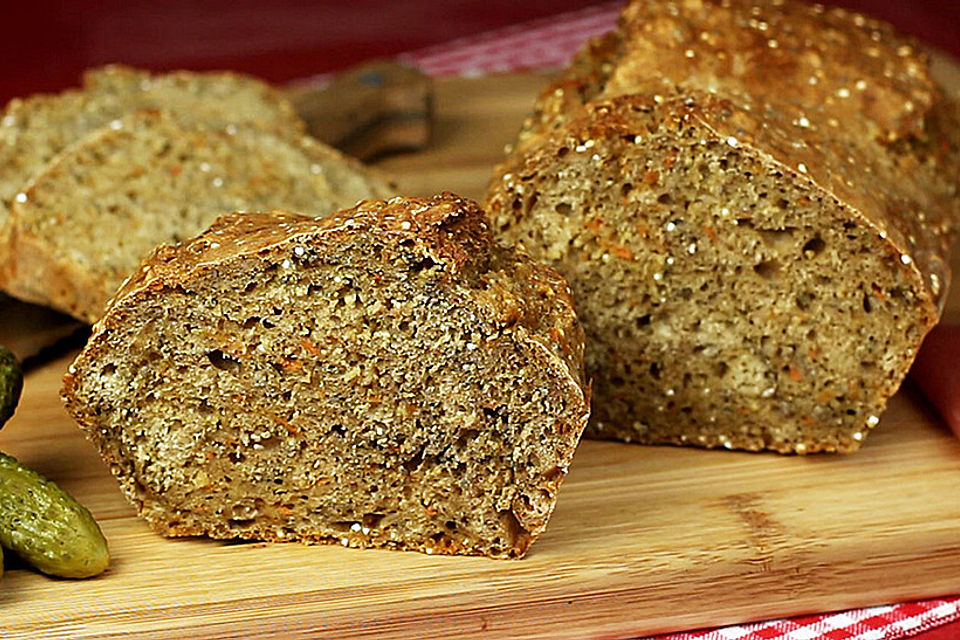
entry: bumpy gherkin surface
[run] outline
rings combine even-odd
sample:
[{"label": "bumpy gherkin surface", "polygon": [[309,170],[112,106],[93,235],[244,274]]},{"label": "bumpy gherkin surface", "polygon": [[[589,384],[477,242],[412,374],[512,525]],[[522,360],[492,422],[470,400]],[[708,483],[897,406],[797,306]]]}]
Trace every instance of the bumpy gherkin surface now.
[{"label": "bumpy gherkin surface", "polygon": [[28,562],[44,573],[67,578],[81,578],[94,576],[104,571],[109,563],[109,554],[105,538],[90,512],[54,483],[21,465],[16,459],[0,452],[0,544],[16,552]]}]

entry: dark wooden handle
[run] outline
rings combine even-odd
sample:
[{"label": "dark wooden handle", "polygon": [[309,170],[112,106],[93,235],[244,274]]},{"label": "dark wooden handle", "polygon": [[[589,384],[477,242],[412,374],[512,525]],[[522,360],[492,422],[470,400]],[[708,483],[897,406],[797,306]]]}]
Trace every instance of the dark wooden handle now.
[{"label": "dark wooden handle", "polygon": [[418,70],[392,61],[375,61],[352,69],[340,75],[328,84],[320,87],[294,83],[285,92],[307,124],[309,132],[315,137],[349,154],[366,161],[390,153],[423,149],[429,142],[432,125],[432,84],[429,77]]}]

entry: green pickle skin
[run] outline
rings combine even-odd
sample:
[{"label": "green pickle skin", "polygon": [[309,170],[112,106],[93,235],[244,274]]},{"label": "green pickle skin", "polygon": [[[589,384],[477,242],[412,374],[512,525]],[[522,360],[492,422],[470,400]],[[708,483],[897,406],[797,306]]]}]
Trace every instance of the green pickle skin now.
[{"label": "green pickle skin", "polygon": [[98,525],[89,511],[53,482],[30,470],[8,455],[0,453],[0,544],[16,553],[43,573],[66,578],[85,578],[101,574],[109,565],[109,554],[106,541]]},{"label": "green pickle skin", "polygon": [[19,363],[15,356],[6,348],[0,345],[0,428],[12,417],[19,400],[23,382],[23,374]]}]

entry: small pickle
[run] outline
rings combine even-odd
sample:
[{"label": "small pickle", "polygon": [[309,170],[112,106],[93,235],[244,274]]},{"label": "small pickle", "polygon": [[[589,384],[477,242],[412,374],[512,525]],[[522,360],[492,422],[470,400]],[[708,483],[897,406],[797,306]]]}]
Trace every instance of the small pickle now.
[{"label": "small pickle", "polygon": [[23,374],[19,363],[15,356],[6,348],[0,345],[0,428],[8,421],[13,414],[19,400],[23,382]]},{"label": "small pickle", "polygon": [[23,466],[13,458],[0,452],[0,544],[20,554],[22,558],[44,573],[67,578],[83,578],[98,575],[106,569],[109,563],[109,554],[105,538],[90,512],[55,484]]}]

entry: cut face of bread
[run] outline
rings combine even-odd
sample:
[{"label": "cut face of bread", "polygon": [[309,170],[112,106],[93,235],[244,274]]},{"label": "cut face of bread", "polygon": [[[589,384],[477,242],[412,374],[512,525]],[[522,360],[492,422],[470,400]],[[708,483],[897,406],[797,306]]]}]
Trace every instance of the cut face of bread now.
[{"label": "cut face of bread", "polygon": [[[112,121],[138,109],[164,109],[174,111],[185,121],[198,121],[216,125],[247,125],[300,132],[303,127],[289,103],[274,89],[254,78],[228,72],[212,73],[179,72],[168,74],[152,75],[148,72],[120,66],[111,66],[91,71],[85,76],[85,91],[69,90],[57,95],[42,95],[10,101],[0,117],[0,229],[4,225],[11,205],[31,176],[68,145]],[[5,248],[0,245],[0,259]]]},{"label": "cut face of bread", "polygon": [[92,134],[66,150],[31,182],[12,207],[4,288],[21,299],[51,306],[89,322],[95,321],[122,280],[131,274],[144,256],[158,244],[175,242],[201,232],[219,215],[230,211],[266,209],[277,206],[319,215],[349,206],[364,198],[390,195],[388,183],[358,163],[307,137],[296,137],[252,127],[225,128],[181,123],[179,118],[162,112],[135,112]]},{"label": "cut face of bread", "polygon": [[445,194],[432,200],[368,201],[333,217],[317,219],[281,213],[225,216],[203,235],[182,245],[159,249],[114,299],[64,381],[66,407],[97,447],[142,517],[164,534],[338,543],[348,546],[411,549],[434,553],[517,557],[543,532],[589,411],[582,373],[582,338],[566,282],[555,272],[493,241],[483,215],[473,204]]},{"label": "cut face of bread", "polygon": [[571,281],[587,337],[586,367],[595,384],[595,404],[589,435],[633,441],[804,453],[857,449],[902,381],[925,334],[939,317],[950,275],[945,257],[958,225],[957,177],[960,140],[957,111],[928,78],[926,59],[886,25],[844,11],[791,3],[734,0],[675,3],[635,0],[628,5],[616,32],[592,43],[541,96],[512,153],[498,169],[486,202],[496,231],[552,264]]}]

